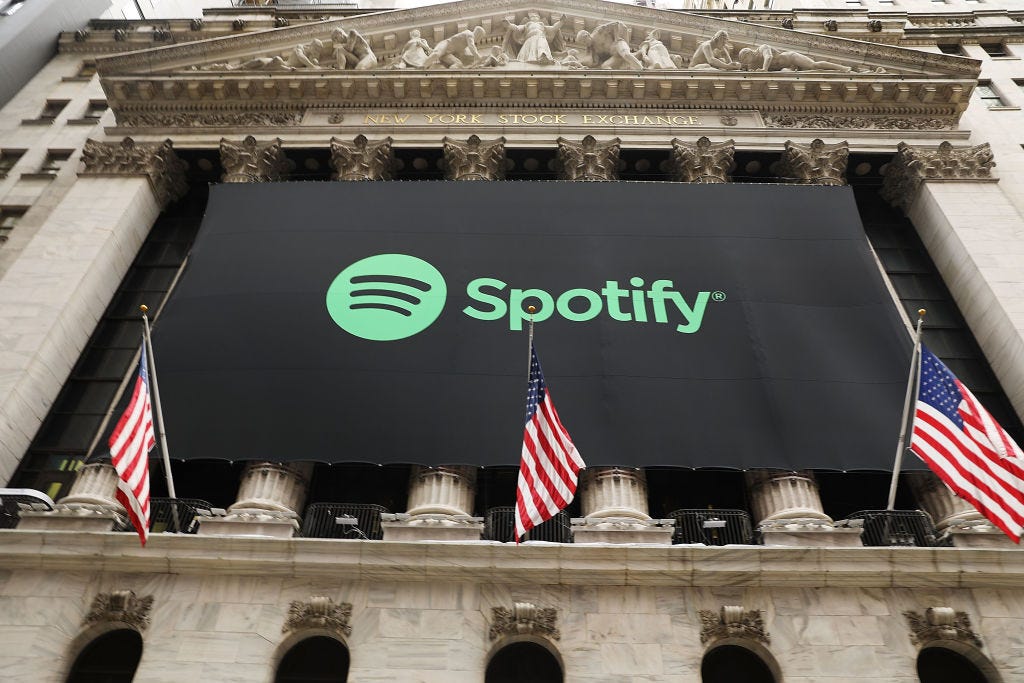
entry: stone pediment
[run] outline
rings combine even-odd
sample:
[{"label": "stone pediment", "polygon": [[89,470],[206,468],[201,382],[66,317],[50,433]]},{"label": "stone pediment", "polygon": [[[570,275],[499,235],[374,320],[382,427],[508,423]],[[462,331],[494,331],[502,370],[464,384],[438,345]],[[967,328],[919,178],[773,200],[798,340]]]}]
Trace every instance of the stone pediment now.
[{"label": "stone pediment", "polygon": [[[850,116],[860,113],[922,117],[934,128],[954,126],[977,80],[978,61],[687,13],[664,11],[597,0],[464,0],[460,2],[299,25],[156,48],[98,59],[98,72],[120,124],[133,127],[159,120],[185,122],[189,111],[203,110],[215,126],[214,112],[233,104],[265,113],[251,118],[252,125],[278,125],[301,122],[303,108],[329,109],[373,106],[492,105],[724,108],[757,110],[778,117],[794,112],[783,103],[800,103],[799,113]],[[164,119],[138,115],[159,110]]]}]

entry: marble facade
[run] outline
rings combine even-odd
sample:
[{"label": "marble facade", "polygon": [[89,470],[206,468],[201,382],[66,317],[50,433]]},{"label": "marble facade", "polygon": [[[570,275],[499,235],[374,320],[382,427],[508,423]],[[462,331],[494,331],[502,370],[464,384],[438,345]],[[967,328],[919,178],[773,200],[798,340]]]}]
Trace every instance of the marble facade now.
[{"label": "marble facade", "polygon": [[[887,155],[884,196],[910,217],[1018,414],[1024,413],[1024,154],[1015,135],[1024,129],[1024,96],[1008,85],[1024,77],[1024,12],[1012,6],[907,17],[889,10],[780,8],[739,15],[667,12],[598,0],[466,1],[396,12],[334,15],[255,7],[159,23],[103,24],[60,37],[60,54],[3,110],[0,150],[24,149],[16,167],[0,173],[0,207],[28,208],[0,251],[0,480],[9,482],[106,306],[161,211],[185,190],[181,150],[208,150],[220,161],[223,182],[273,182],[296,177],[289,149],[322,151],[336,181],[388,181],[400,173],[395,150],[433,149],[445,179],[502,182],[516,150],[549,149],[552,179],[598,182],[618,179],[625,151],[660,150],[669,155],[665,173],[676,182],[734,183],[736,153],[770,152],[780,158],[770,175],[788,182],[843,186],[852,173],[850,154]],[[409,481],[407,508],[384,523],[383,542],[296,538],[312,468],[254,461],[242,474],[234,505],[201,521],[198,535],[154,534],[142,550],[134,535],[109,532],[122,520],[109,465],[89,464],[53,512],[23,512],[18,528],[0,533],[0,676],[62,682],[75,655],[104,628],[118,623],[143,633],[145,647],[137,681],[269,681],[284,650],[304,633],[330,632],[351,651],[350,681],[481,681],[489,657],[515,633],[537,639],[559,654],[568,682],[680,683],[700,680],[701,658],[716,643],[745,642],[789,682],[916,681],[915,657],[926,643],[953,642],[996,681],[1024,680],[1024,591],[1020,550],[928,477],[914,479],[914,495],[955,548],[864,548],[859,531],[826,516],[813,474],[750,473],[746,491],[764,546],[671,546],[671,528],[650,517],[645,472],[598,467],[583,474],[574,544],[480,542],[483,523],[473,516],[477,485],[473,468],[416,468]],[[50,149],[70,149],[72,164],[45,181],[32,173]],[[977,101],[978,80],[1001,80],[1005,106],[994,111]],[[52,125],[26,124],[49,99],[70,103]],[[965,59],[939,51],[953,29],[962,30]],[[991,60],[981,51],[996,35],[1011,54]],[[94,100],[111,106],[97,121],[78,118]],[[98,60],[98,75],[78,76],[86,60]]]}]

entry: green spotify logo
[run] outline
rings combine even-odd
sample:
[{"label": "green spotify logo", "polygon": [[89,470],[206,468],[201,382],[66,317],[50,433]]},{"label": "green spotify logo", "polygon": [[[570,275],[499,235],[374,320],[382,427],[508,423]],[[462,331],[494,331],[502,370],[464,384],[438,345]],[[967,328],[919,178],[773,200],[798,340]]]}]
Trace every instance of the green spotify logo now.
[{"label": "green spotify logo", "polygon": [[375,341],[391,341],[407,338],[424,330],[436,320],[444,307],[447,291],[445,280],[439,271],[424,260],[404,254],[380,254],[365,258],[347,267],[334,279],[327,292],[326,301],[328,312],[337,325],[354,336]]}]

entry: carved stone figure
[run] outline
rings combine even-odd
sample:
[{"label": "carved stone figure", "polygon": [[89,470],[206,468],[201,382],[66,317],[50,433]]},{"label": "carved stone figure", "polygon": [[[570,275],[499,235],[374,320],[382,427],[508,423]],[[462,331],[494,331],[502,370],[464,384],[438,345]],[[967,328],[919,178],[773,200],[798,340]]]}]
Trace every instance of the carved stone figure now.
[{"label": "carved stone figure", "polygon": [[492,641],[502,636],[515,636],[530,635],[547,637],[556,640],[560,639],[560,633],[557,627],[557,610],[553,608],[540,608],[531,603],[514,603],[512,609],[501,607],[492,607],[492,614],[493,619],[489,631],[489,636]]},{"label": "carved stone figure", "polygon": [[757,610],[746,610],[741,606],[726,605],[721,607],[718,613],[711,610],[698,610],[702,625],[700,639],[702,644],[724,638],[740,638],[770,644],[770,637],[765,627],[761,611]]},{"label": "carved stone figure", "polygon": [[598,142],[593,136],[588,135],[578,144],[560,137],[557,141],[560,178],[564,180],[616,180],[618,176],[618,167],[620,142],[618,138],[602,143]]},{"label": "carved stone figure", "polygon": [[678,67],[668,50],[664,44],[660,39],[660,31],[656,29],[650,31],[635,55],[642,63],[645,68],[650,69],[674,69]]},{"label": "carved stone figure", "polygon": [[299,69],[321,69],[325,67],[319,62],[326,50],[326,42],[316,39],[311,42],[298,45],[283,54],[270,57],[257,57],[237,63],[215,63],[200,67],[201,70],[230,71],[242,70],[251,71],[293,71]]},{"label": "carved stone figure", "polygon": [[345,602],[336,604],[331,598],[323,596],[311,596],[308,602],[294,601],[290,603],[288,616],[282,628],[283,633],[313,629],[325,629],[349,636],[352,630],[350,623],[352,611],[352,604]]},{"label": "carved stone figure", "polygon": [[472,66],[478,68],[482,68],[506,66],[510,61],[508,56],[502,46],[495,45],[491,48],[490,52],[484,53],[481,60]]},{"label": "carved stone figure", "polygon": [[154,599],[152,595],[139,598],[132,590],[120,590],[107,593],[99,593],[94,599],[89,612],[84,617],[84,624],[92,624],[100,622],[117,622],[127,624],[141,631],[146,629],[150,623],[150,612]]},{"label": "carved stone figure", "polygon": [[391,146],[392,138],[388,137],[383,140],[371,143],[364,135],[360,134],[350,143],[341,141],[336,138],[331,138],[331,163],[335,171],[334,179],[344,181],[391,180],[394,162],[394,154]]},{"label": "carved stone figure", "polygon": [[733,163],[735,149],[734,141],[730,139],[723,143],[713,144],[706,136],[702,136],[696,143],[688,143],[678,139],[673,139],[672,163],[675,180],[682,182],[712,184],[729,182],[729,170]]},{"label": "carved stone figure", "polygon": [[402,49],[402,52],[392,65],[392,68],[423,68],[424,65],[431,51],[431,47],[426,40],[422,38],[419,30],[413,29],[410,33],[410,38]]},{"label": "carved stone figure", "polygon": [[632,52],[626,40],[628,32],[627,27],[621,22],[608,22],[595,28],[592,34],[583,29],[578,33],[576,42],[585,46],[588,51],[588,56],[581,61],[587,66],[605,69],[628,69],[643,70],[643,64]]},{"label": "carved stone figure", "polygon": [[919,612],[911,610],[902,612],[911,630],[910,640],[914,645],[923,645],[937,640],[948,641],[957,641],[978,648],[982,648],[982,642],[977,633],[973,631],[968,613],[961,611],[957,611],[947,606],[927,607],[923,617]]},{"label": "carved stone figure", "polygon": [[477,135],[471,135],[465,143],[445,137],[443,141],[446,175],[447,180],[502,180],[505,176],[505,138],[501,137],[490,141],[482,141]]},{"label": "carved stone figure", "polygon": [[357,31],[353,29],[348,31],[340,27],[333,31],[331,37],[337,68],[342,69],[367,70],[377,67],[378,61],[367,40]]},{"label": "carved stone figure", "polygon": [[730,53],[727,33],[721,29],[711,39],[701,42],[697,47],[689,65],[690,69],[708,69],[737,70],[741,69],[742,65],[734,61]]},{"label": "carved stone figure", "polygon": [[476,46],[476,41],[482,41],[486,36],[486,31],[482,26],[478,26],[471,30],[466,29],[438,42],[423,64],[424,69],[439,63],[449,68],[463,68],[468,65],[464,60],[471,57],[468,64],[472,65],[483,60]]},{"label": "carved stone figure", "polygon": [[579,58],[579,50],[571,48],[566,51],[566,55],[562,58],[559,61],[560,66],[567,69],[585,69],[586,67]]},{"label": "carved stone figure", "polygon": [[552,55],[552,50],[558,51],[564,49],[560,31],[563,21],[561,17],[550,26],[545,26],[538,12],[529,12],[525,22],[520,25],[515,23],[515,16],[505,17],[504,22],[507,29],[502,48],[510,55],[514,54],[516,61],[539,64],[553,64],[555,61]]},{"label": "carved stone figure", "polygon": [[738,54],[738,59],[743,68],[750,71],[799,71],[808,70],[852,72],[852,67],[826,61],[818,61],[797,52],[779,50],[768,45],[764,44],[754,48],[742,48]]}]

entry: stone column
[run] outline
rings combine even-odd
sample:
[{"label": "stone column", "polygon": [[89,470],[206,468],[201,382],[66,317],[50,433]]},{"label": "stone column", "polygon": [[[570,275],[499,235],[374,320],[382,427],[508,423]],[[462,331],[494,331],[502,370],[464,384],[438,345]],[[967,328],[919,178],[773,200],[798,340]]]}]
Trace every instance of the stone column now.
[{"label": "stone column", "polygon": [[904,475],[910,485],[919,506],[932,517],[937,532],[948,534],[957,547],[1015,547],[1014,543],[999,529],[990,522],[968,502],[958,497],[932,472],[912,472]]},{"label": "stone column", "polygon": [[20,516],[19,530],[36,530],[111,531],[115,526],[126,523],[125,510],[115,498],[118,480],[117,472],[110,463],[96,463],[82,466],[68,494],[58,502],[53,511],[45,512],[23,511]]},{"label": "stone column", "polygon": [[313,469],[313,463],[300,463],[282,464],[267,462],[252,462],[247,465],[241,477],[236,502],[229,508],[226,517],[203,518],[200,523],[199,535],[255,535],[277,537],[292,537],[298,532],[309,482]]},{"label": "stone column", "polygon": [[1010,247],[1020,244],[1020,232],[1024,217],[1001,190],[993,170],[995,164],[990,146],[986,144],[973,147],[956,148],[944,141],[937,149],[913,147],[901,142],[897,154],[886,170],[882,196],[903,210],[912,222],[1018,415],[1024,418],[1024,271],[1021,267],[1021,255]]},{"label": "stone column", "polygon": [[719,143],[713,143],[704,135],[694,143],[685,142],[677,138],[672,140],[672,158],[673,180],[680,182],[691,183],[714,184],[730,182],[729,172],[734,162],[735,145],[732,139]]},{"label": "stone column", "polygon": [[275,139],[263,145],[250,135],[237,145],[222,138],[220,144],[221,161],[224,172],[222,179],[224,183],[270,182],[280,181],[286,176],[291,166],[282,149],[280,139]]},{"label": "stone column", "polygon": [[598,142],[592,135],[586,135],[579,144],[560,137],[557,139],[559,177],[563,180],[595,181],[602,180],[617,180],[620,145],[619,137],[606,142]]},{"label": "stone column", "polygon": [[407,513],[395,516],[383,522],[384,540],[408,541],[413,540],[479,540],[483,529],[482,519],[472,517],[475,497],[477,471],[475,467],[463,466],[449,466],[435,467],[413,466],[410,478]]},{"label": "stone column", "polygon": [[488,141],[482,141],[477,135],[471,135],[465,143],[447,137],[443,139],[444,161],[446,179],[463,181],[500,180],[505,179],[506,165],[505,138],[501,137]]},{"label": "stone column", "polygon": [[849,151],[849,147],[846,141],[834,144],[826,144],[820,139],[814,139],[809,146],[786,141],[781,166],[781,172],[783,177],[799,184],[826,185],[848,185],[845,177]]},{"label": "stone column", "polygon": [[335,171],[333,179],[341,181],[391,180],[395,161],[392,145],[392,138],[388,137],[371,143],[365,136],[360,134],[351,143],[342,141],[336,138],[331,138],[331,164]]},{"label": "stone column", "polygon": [[573,529],[575,542],[640,543],[671,543],[672,526],[661,525],[659,520],[652,520],[648,513],[646,476],[642,470],[616,467],[592,467],[581,472],[578,493],[584,518],[575,522]]},{"label": "stone column", "polygon": [[0,306],[5,352],[0,355],[0,482],[9,480],[72,368],[164,205],[187,191],[183,164],[175,155],[170,141],[142,144],[127,138],[119,142],[87,141],[81,157],[84,167],[76,181],[49,212],[21,253],[4,274],[0,295]]},{"label": "stone column", "polygon": [[859,529],[837,529],[829,516],[824,513],[817,485],[812,472],[749,471],[746,475],[755,522],[762,534],[765,545],[842,546],[860,546]]}]

